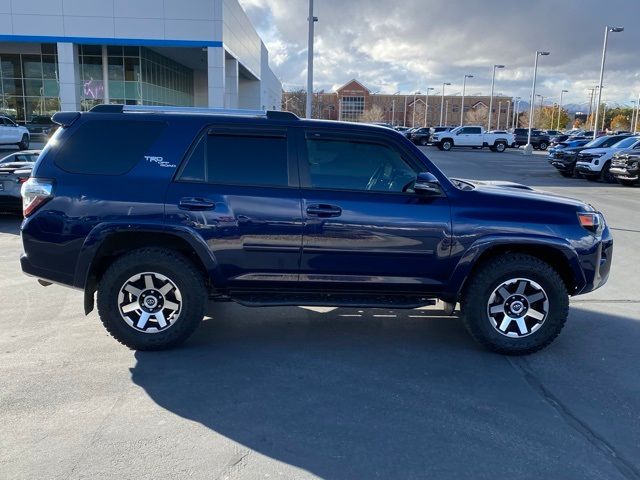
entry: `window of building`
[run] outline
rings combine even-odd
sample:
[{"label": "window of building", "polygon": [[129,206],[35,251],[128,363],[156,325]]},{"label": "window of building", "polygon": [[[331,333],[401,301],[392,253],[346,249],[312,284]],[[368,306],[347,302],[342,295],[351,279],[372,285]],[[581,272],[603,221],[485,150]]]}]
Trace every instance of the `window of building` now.
[{"label": "window of building", "polygon": [[400,153],[386,145],[343,140],[318,139],[310,138],[307,142],[310,187],[314,188],[387,192],[402,192],[416,177],[417,172],[403,160]]},{"label": "window of building", "polygon": [[56,48],[54,44],[41,44],[41,54],[0,54],[0,114],[9,116],[20,123],[29,122],[33,116],[50,115],[60,110],[58,74]]},{"label": "window of building", "polygon": [[240,135],[219,133],[209,135],[200,140],[193,150],[181,172],[179,179],[189,181],[198,181],[208,183],[259,186],[288,186],[289,182],[288,174],[287,139],[283,132],[253,134],[249,133]]},{"label": "window of building", "polygon": [[342,96],[341,99],[341,120],[346,121],[359,121],[364,111],[365,101],[363,96]]}]

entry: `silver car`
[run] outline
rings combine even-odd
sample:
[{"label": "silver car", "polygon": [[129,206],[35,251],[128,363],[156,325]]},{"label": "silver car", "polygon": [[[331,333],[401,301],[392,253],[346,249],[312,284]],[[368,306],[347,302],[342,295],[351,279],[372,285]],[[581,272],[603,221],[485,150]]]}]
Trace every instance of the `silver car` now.
[{"label": "silver car", "polygon": [[22,209],[21,186],[29,177],[34,164],[40,154],[40,150],[24,150],[26,151],[17,152],[0,159],[0,212],[19,213]]}]

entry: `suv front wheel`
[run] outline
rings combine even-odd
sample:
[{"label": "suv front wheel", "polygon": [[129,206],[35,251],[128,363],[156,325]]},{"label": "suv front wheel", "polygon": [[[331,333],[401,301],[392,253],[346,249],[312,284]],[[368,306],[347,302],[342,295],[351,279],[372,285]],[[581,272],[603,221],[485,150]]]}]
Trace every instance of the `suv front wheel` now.
[{"label": "suv front wheel", "polygon": [[462,299],[462,318],[467,329],[476,341],[487,348],[499,353],[517,355],[532,353],[549,345],[561,331],[567,318],[569,303],[567,289],[561,277],[551,266],[538,258],[522,254],[507,254],[491,260],[480,267],[470,279]]},{"label": "suv front wheel", "polygon": [[107,270],[100,281],[97,290],[97,305],[100,318],[105,327],[114,338],[131,349],[140,350],[159,350],[174,347],[185,341],[197,327],[203,318],[207,293],[202,274],[197,269],[186,257],[174,251],[160,248],[146,248],[133,251],[117,259]]}]

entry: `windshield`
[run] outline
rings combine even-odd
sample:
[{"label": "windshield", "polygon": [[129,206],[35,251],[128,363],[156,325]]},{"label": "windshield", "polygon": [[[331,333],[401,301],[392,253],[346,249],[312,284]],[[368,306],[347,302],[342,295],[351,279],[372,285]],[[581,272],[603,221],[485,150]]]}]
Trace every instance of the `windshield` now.
[{"label": "windshield", "polygon": [[628,148],[634,145],[639,139],[638,137],[631,137],[623,140],[622,140],[614,145],[612,146],[615,148]]},{"label": "windshield", "polygon": [[608,137],[599,137],[593,140],[592,140],[586,144],[585,143],[585,147],[590,147],[588,148],[600,146],[606,139]]}]

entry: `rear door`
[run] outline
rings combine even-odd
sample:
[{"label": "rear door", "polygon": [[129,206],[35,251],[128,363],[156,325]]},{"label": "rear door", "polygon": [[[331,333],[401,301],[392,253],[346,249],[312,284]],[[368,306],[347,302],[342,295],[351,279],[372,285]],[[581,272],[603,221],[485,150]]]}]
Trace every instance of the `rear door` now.
[{"label": "rear door", "polygon": [[196,142],[169,189],[166,201],[166,216],[168,224],[185,226],[193,230],[204,239],[219,267],[220,281],[227,286],[251,287],[261,281],[285,282],[297,282],[302,238],[302,220],[296,158],[287,128],[220,126],[209,127]]},{"label": "rear door", "polygon": [[449,203],[446,197],[423,198],[411,192],[411,186],[418,172],[425,170],[425,166],[400,144],[379,135],[356,135],[342,131],[300,129],[300,171],[304,228],[303,249],[300,273],[301,284],[315,288],[330,289],[385,290],[438,291],[447,277],[450,242],[450,214]]}]

